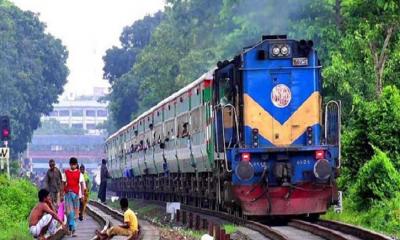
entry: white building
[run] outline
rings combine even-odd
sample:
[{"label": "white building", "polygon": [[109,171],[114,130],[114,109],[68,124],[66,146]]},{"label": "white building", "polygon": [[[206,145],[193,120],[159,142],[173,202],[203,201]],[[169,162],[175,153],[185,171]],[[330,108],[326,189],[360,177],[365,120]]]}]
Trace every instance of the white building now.
[{"label": "white building", "polygon": [[95,100],[85,100],[81,98],[80,100],[63,100],[58,103],[54,105],[54,109],[48,116],[44,116],[41,120],[48,120],[53,119],[59,121],[63,125],[67,127],[87,130],[91,132],[97,131],[96,130],[97,125],[103,123],[107,120],[108,116],[107,103],[102,103]]}]

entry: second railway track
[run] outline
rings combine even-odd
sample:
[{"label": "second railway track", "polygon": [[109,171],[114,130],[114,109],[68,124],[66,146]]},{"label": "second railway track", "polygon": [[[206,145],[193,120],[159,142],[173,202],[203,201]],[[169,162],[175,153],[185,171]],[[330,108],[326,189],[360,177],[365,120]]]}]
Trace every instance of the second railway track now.
[{"label": "second railway track", "polygon": [[[87,207],[87,211],[88,215],[86,219],[78,223],[78,226],[76,232],[77,237],[74,237],[66,235],[60,230],[53,239],[63,239],[86,240],[92,240],[96,239],[95,230],[104,230],[112,226],[118,225],[123,222],[123,214],[107,206],[100,203],[91,200]],[[160,239],[160,234],[158,228],[154,226],[148,222],[140,219],[139,221],[141,230],[140,235],[137,239],[144,240],[156,240]],[[125,240],[128,238],[120,236],[116,236],[111,239],[118,240]]]},{"label": "second railway track", "polygon": [[[318,239],[339,240],[393,240],[392,238],[376,232],[367,229],[352,225],[334,221],[318,220],[314,222],[295,219],[288,221],[287,224],[278,225],[266,224],[256,221],[249,220],[234,216],[224,212],[217,212],[212,210],[185,205],[181,205],[181,214],[192,213],[200,214],[204,216],[216,217],[239,225],[253,230],[258,232],[266,238],[273,240],[284,240],[305,239],[309,240],[313,239],[320,240]],[[146,202],[164,206],[165,202],[160,201],[150,200]]]}]

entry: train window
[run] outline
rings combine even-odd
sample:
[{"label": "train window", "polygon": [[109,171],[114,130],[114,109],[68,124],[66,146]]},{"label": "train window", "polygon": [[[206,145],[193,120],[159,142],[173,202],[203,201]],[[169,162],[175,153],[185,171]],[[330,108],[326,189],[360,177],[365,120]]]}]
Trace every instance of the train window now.
[{"label": "train window", "polygon": [[171,138],[169,139],[173,138],[174,133],[175,123],[174,119],[172,119],[170,120],[165,122],[165,129],[167,129],[167,136],[165,137]]},{"label": "train window", "polygon": [[183,124],[181,137],[183,138],[189,136],[189,128],[188,130],[189,126],[189,124],[190,123],[187,122],[183,123]]},{"label": "train window", "polygon": [[220,94],[219,92],[220,99],[220,103],[225,104],[227,104],[232,103],[233,93],[232,87],[231,80],[230,78],[224,78],[220,83]]},{"label": "train window", "polygon": [[188,113],[185,113],[177,118],[177,127],[178,125],[177,137],[179,137],[183,138],[188,136],[189,134],[189,117]]},{"label": "train window", "polygon": [[201,128],[202,118],[201,111],[201,107],[199,107],[195,109],[191,112],[191,133],[194,134],[200,132]]}]

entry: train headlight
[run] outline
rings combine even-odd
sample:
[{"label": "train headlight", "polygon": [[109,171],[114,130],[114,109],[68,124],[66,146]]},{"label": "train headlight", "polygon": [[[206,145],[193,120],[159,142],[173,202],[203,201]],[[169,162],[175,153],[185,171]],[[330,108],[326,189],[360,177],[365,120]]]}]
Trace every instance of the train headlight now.
[{"label": "train headlight", "polygon": [[291,49],[289,44],[283,43],[277,43],[270,46],[270,50],[269,50],[272,57],[283,58],[287,58],[291,56]]},{"label": "train headlight", "polygon": [[278,46],[274,46],[272,50],[272,54],[275,56],[278,56],[280,52],[280,48]]},{"label": "train headlight", "polygon": [[235,171],[236,173],[236,174],[240,180],[248,180],[254,177],[255,170],[251,162],[249,161],[240,161],[236,167]]},{"label": "train headlight", "polygon": [[329,179],[332,173],[332,169],[328,161],[329,160],[323,159],[316,161],[314,165],[314,174],[317,179],[326,181],[327,180]]},{"label": "train headlight", "polygon": [[285,56],[288,55],[289,51],[289,49],[286,45],[284,46],[280,49],[280,53]]}]

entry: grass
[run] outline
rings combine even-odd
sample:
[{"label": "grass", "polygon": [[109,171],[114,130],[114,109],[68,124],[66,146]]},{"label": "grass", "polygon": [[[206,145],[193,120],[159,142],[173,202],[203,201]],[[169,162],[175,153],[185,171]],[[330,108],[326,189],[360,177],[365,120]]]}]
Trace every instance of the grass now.
[{"label": "grass", "polygon": [[93,191],[90,191],[89,199],[91,200],[95,200],[99,199],[97,198],[98,192],[96,191],[97,192]]},{"label": "grass", "polygon": [[32,239],[28,230],[28,217],[32,208],[33,208],[37,201],[37,190],[31,183],[25,180],[17,179],[13,178],[9,180],[4,176],[0,174],[0,228],[2,231],[0,235],[0,240],[6,240]]},{"label": "grass", "polygon": [[183,234],[185,236],[186,236],[194,238],[199,239],[205,234],[207,233],[205,231],[201,231],[188,229],[181,229],[179,232]]},{"label": "grass", "polygon": [[224,224],[223,227],[227,235],[228,234],[232,234],[236,232],[237,232],[237,226],[233,224]]},{"label": "grass", "polygon": [[365,211],[361,212],[352,209],[350,200],[345,200],[343,203],[343,213],[335,213],[331,208],[327,213],[321,217],[322,219],[339,221],[358,226],[388,235],[393,237],[400,238],[400,210],[398,206],[398,200],[394,199],[394,200],[390,202],[386,202],[378,204]]}]

